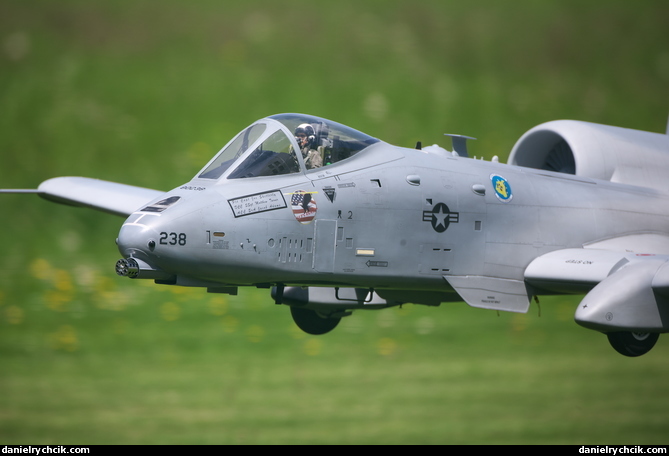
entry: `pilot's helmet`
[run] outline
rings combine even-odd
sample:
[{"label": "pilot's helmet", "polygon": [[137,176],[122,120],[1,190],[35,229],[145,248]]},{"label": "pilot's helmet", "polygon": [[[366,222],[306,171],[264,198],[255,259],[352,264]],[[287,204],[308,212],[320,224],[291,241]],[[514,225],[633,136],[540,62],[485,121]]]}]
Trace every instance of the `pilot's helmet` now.
[{"label": "pilot's helmet", "polygon": [[303,148],[308,145],[309,147],[315,143],[315,131],[312,125],[307,123],[303,123],[298,126],[295,131],[295,137],[300,147]]}]

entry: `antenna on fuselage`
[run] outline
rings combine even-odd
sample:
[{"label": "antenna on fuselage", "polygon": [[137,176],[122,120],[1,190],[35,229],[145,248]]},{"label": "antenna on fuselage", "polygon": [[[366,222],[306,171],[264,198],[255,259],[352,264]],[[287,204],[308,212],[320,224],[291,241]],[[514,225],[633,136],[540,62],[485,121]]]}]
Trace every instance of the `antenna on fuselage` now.
[{"label": "antenna on fuselage", "polygon": [[457,153],[460,157],[468,157],[467,147],[466,142],[468,140],[476,140],[476,138],[471,137],[462,135],[452,134],[443,134],[452,138],[453,151]]}]

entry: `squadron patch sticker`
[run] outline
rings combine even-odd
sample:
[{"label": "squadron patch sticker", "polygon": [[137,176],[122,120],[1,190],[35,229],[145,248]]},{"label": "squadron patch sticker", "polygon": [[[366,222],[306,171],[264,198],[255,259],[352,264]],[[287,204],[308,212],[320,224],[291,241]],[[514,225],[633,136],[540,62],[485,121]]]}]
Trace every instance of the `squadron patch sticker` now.
[{"label": "squadron patch sticker", "polygon": [[317,206],[315,198],[315,192],[307,192],[302,190],[298,190],[288,195],[291,195],[291,209],[296,219],[303,224],[309,224],[315,218],[317,211]]},{"label": "squadron patch sticker", "polygon": [[511,201],[513,197],[511,187],[507,180],[503,177],[495,174],[491,174],[490,177],[492,183],[493,189],[497,198],[502,202],[507,203]]}]

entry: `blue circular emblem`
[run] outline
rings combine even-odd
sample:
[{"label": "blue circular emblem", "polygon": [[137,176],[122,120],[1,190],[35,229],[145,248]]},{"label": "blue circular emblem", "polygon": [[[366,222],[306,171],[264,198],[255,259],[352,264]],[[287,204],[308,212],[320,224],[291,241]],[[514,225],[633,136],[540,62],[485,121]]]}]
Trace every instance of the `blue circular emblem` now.
[{"label": "blue circular emblem", "polygon": [[495,194],[500,201],[507,203],[511,200],[513,196],[512,191],[510,185],[507,180],[503,177],[495,174],[491,174],[490,178],[492,183],[493,190],[495,191]]}]

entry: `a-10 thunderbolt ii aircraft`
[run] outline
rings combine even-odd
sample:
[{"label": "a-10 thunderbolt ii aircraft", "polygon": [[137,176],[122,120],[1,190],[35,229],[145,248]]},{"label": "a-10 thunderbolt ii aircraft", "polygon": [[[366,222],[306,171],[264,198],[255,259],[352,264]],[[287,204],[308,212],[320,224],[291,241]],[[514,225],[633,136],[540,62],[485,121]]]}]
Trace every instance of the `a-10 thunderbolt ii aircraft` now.
[{"label": "a-10 thunderbolt ii aircraft", "polygon": [[612,346],[625,356],[640,356],[654,347],[660,333],[669,332],[669,135],[562,119],[542,124],[526,132],[513,147],[507,164],[467,158],[464,136],[453,136],[454,152],[436,146],[405,148],[392,145],[335,122],[301,114],[279,114],[259,120],[240,132],[188,183],[166,192],[80,177],[60,177],[44,181],[35,192],[52,201],[88,207],[127,217],[116,240],[123,258],[116,263],[116,273],[135,279],[151,279],[160,284],[206,288],[209,292],[236,294],[239,286],[269,287],[275,303],[289,305],[295,323],[309,334],[323,334],[333,329],[341,319],[358,309],[376,309],[410,303],[436,306],[445,302],[464,301],[472,307],[526,313],[533,296],[551,294],[586,294],[574,313],[577,324],[606,334]]}]

